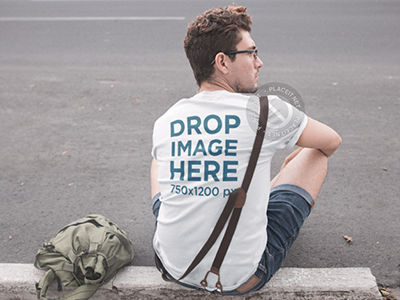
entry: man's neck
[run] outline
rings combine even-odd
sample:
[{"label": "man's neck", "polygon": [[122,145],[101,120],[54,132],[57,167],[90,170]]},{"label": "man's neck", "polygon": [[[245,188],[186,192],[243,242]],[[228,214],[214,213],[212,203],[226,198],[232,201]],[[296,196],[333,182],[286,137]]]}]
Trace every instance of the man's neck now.
[{"label": "man's neck", "polygon": [[210,91],[216,91],[225,90],[232,93],[236,93],[235,92],[231,86],[226,82],[222,80],[211,80],[209,81],[204,81],[200,86],[199,92]]}]

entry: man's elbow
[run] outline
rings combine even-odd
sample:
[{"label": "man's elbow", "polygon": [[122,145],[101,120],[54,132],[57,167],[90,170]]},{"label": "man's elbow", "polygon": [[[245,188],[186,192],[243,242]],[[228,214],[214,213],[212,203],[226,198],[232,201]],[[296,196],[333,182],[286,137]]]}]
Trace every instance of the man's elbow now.
[{"label": "man's elbow", "polygon": [[335,150],[338,149],[338,148],[341,144],[342,143],[342,139],[338,133],[337,135],[334,142]]},{"label": "man's elbow", "polygon": [[337,134],[336,134],[334,138],[331,139],[331,142],[328,149],[323,149],[325,150],[319,149],[323,152],[324,152],[327,157],[331,156],[338,148],[341,145],[342,141],[341,137]]}]

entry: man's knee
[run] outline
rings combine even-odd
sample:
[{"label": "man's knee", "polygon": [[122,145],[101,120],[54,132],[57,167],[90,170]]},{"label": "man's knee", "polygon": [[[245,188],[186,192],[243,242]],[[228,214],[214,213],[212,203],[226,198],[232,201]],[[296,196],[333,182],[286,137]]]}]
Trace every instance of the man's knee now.
[{"label": "man's knee", "polygon": [[313,166],[315,165],[323,170],[327,170],[328,164],[328,158],[323,152],[318,149],[312,148],[307,148],[302,151],[304,151],[306,155],[302,156],[307,164],[309,166]]}]

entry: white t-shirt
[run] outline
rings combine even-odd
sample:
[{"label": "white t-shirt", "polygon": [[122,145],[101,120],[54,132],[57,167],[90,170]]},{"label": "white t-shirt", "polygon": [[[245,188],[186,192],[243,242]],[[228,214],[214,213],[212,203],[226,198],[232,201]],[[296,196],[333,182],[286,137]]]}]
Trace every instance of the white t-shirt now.
[{"label": "white t-shirt", "polygon": [[[200,93],[189,99],[181,99],[156,121],[154,128],[152,154],[158,164],[162,204],[160,208],[157,227],[153,241],[154,249],[168,272],[176,279],[180,278],[209,237],[226,203],[230,192],[241,186],[254,141],[259,111],[258,97],[221,91]],[[255,272],[267,243],[267,220],[266,213],[270,190],[270,162],[277,149],[289,149],[294,146],[306,125],[307,121],[305,114],[275,96],[269,96],[269,118],[265,137],[257,165],[235,233],[220,270],[220,280],[224,290],[228,291],[235,289],[248,280]],[[201,262],[182,282],[195,286],[201,287],[200,283],[211,266],[226,229],[226,225],[219,238]],[[215,290],[216,277],[211,272],[207,279],[209,290]]]}]

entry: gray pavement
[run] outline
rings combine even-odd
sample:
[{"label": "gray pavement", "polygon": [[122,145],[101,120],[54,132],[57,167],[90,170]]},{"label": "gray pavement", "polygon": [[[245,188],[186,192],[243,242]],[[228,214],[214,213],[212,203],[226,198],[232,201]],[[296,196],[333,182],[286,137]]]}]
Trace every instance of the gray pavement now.
[{"label": "gray pavement", "polygon": [[[0,263],[32,263],[39,245],[51,238],[60,227],[90,213],[103,214],[126,230],[134,245],[135,255],[132,266],[153,266],[151,240],[154,229],[154,220],[149,207],[149,173],[152,126],[155,120],[178,99],[193,95],[197,89],[182,46],[187,24],[198,14],[211,7],[228,5],[232,1],[0,1],[0,227]],[[330,161],[329,173],[314,210],[289,254],[284,266],[302,268],[333,268],[368,267],[381,286],[400,287],[398,182],[400,173],[399,151],[400,73],[400,30],[400,2],[393,1],[241,1],[238,5],[247,5],[254,22],[252,35],[260,50],[260,56],[264,63],[259,83],[283,82],[295,88],[302,96],[309,116],[327,123],[341,134],[344,143]],[[272,169],[275,174],[287,152],[276,154]],[[118,17],[164,17],[160,19],[118,19]],[[342,235],[353,237],[354,242],[348,245]],[[51,16],[56,19],[31,19]],[[112,16],[116,20],[100,19]]]}]

